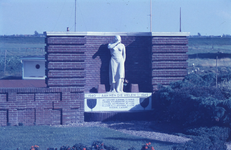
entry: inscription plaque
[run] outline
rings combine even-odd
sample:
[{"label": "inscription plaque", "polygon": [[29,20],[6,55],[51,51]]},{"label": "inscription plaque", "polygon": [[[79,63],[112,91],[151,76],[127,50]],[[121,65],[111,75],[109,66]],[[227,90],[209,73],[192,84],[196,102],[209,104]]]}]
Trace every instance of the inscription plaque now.
[{"label": "inscription plaque", "polygon": [[134,99],[102,99],[102,107],[106,107],[114,109],[115,108],[119,108],[117,109],[124,108],[128,108],[133,107],[135,106]]},{"label": "inscription plaque", "polygon": [[[85,112],[94,111],[134,111],[147,110],[151,110],[151,97],[152,93],[93,93],[95,94],[88,93],[90,94],[85,94],[85,104],[84,106]],[[94,107],[90,105],[89,104],[89,99],[94,99],[96,100],[95,104],[96,104]]]}]

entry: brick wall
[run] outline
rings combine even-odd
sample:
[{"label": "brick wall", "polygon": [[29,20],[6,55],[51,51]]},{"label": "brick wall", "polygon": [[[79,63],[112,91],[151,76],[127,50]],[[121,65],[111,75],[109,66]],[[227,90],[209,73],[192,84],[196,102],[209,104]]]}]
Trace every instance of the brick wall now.
[{"label": "brick wall", "polygon": [[85,79],[86,74],[85,71],[85,62],[86,38],[82,36],[78,37],[65,37],[47,36],[46,41],[46,68],[45,73],[47,77],[46,80],[47,88],[0,88],[0,126],[13,125],[19,125],[19,123],[23,123],[23,125],[55,125],[75,123],[75,122],[84,121],[84,87],[86,82]]},{"label": "brick wall", "polygon": [[69,37],[57,36],[53,37],[47,36],[46,41],[46,67],[47,69],[45,74],[47,75],[46,82],[47,86],[52,88],[53,87],[84,87],[85,83],[85,54],[86,48],[85,44],[86,42],[86,38],[82,36],[73,37]]},{"label": "brick wall", "polygon": [[169,36],[165,37],[152,37],[152,79],[153,91],[157,90],[157,86],[158,84],[167,85],[171,82],[183,79],[186,74],[187,76],[187,71],[186,69],[188,65],[187,62],[188,56],[186,53],[188,50],[188,46],[187,48],[188,41],[186,37],[187,36],[178,37],[172,36],[167,37]]},{"label": "brick wall", "polygon": [[[109,74],[110,52],[107,46],[114,38],[114,35],[119,33],[111,34],[113,33],[107,35],[103,34],[92,36],[94,35],[81,34],[62,34],[64,35],[56,34],[47,38],[47,66],[48,70],[46,74],[48,75],[47,82],[48,87],[56,87],[61,86],[65,87],[72,86],[84,86],[84,92],[97,92],[98,84],[104,84],[106,88],[106,91],[109,91]],[[182,80],[187,73],[187,61],[188,57],[186,53],[188,49],[187,45],[188,41],[184,32],[181,36],[178,32],[176,36],[169,34],[156,35],[138,34],[121,34],[122,42],[126,47],[125,77],[130,82],[124,89],[125,92],[130,92],[130,84],[139,84],[139,92],[154,92],[157,88],[158,84],[168,85],[172,81]]]},{"label": "brick wall", "polygon": [[83,101],[84,97],[83,88],[4,88],[0,88],[0,126],[6,126],[8,122],[12,125],[18,125],[19,123],[23,123],[23,125],[51,125],[68,124],[76,122],[83,121],[84,119],[84,105]]},{"label": "brick wall", "polygon": [[[109,89],[109,70],[110,52],[106,45],[114,39],[114,34],[106,35],[68,34],[66,33],[62,34],[56,33],[54,34],[47,34],[46,43],[46,68],[45,73],[47,77],[46,80],[47,88],[0,88],[0,126],[5,126],[9,124],[14,125],[21,123],[25,125],[41,125],[68,124],[81,121],[84,121],[84,93],[91,92],[97,92],[97,88],[99,84],[105,84],[107,92]],[[157,84],[168,85],[170,82],[183,79],[186,74],[187,62],[187,40],[186,36],[164,36],[136,34],[131,35],[121,34],[122,42],[126,47],[125,78],[130,82],[124,91],[129,92],[129,84],[138,84],[140,92],[154,92],[157,88]]]}]

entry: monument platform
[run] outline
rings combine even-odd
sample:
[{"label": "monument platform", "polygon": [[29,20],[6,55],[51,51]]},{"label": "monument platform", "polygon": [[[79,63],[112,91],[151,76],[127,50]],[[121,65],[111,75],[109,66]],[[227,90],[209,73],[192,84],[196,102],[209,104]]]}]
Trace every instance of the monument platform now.
[{"label": "monument platform", "polygon": [[110,92],[106,93],[93,93],[85,94],[84,107],[85,112],[92,112],[101,111],[99,112],[106,111],[140,111],[151,110],[152,104],[152,93],[115,93]]},{"label": "monument platform", "polygon": [[146,93],[142,92],[136,93],[115,93],[109,92],[107,93],[85,93],[84,108],[85,114],[84,112],[85,119],[83,120],[88,121],[114,121],[118,120],[122,121],[135,120],[148,120],[147,118],[149,115],[152,109],[152,93]]}]

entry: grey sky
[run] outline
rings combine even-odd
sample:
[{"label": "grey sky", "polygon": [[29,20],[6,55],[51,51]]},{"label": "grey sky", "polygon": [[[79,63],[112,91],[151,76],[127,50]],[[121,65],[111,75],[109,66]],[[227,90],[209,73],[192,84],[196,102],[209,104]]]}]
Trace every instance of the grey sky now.
[{"label": "grey sky", "polygon": [[[182,18],[182,32],[190,32],[191,35],[195,35],[199,32],[203,35],[214,35],[231,34],[231,0],[152,0],[152,32],[179,32],[179,16],[180,8],[181,6]],[[74,31],[75,0],[5,0],[0,0],[0,35],[7,34],[5,35],[18,34],[33,34],[35,30],[41,33],[45,31],[54,32],[64,32],[68,26],[70,31]],[[150,32],[150,0],[77,0],[77,23],[76,30],[79,32],[85,31],[108,32]]]}]

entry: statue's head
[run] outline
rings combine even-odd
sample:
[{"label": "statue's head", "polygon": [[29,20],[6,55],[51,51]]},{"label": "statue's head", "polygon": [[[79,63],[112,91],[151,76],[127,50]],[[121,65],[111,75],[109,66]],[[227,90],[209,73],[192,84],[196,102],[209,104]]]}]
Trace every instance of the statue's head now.
[{"label": "statue's head", "polygon": [[116,35],[114,41],[117,42],[121,42],[121,37],[118,35]]}]

